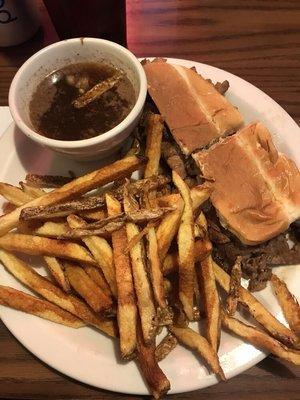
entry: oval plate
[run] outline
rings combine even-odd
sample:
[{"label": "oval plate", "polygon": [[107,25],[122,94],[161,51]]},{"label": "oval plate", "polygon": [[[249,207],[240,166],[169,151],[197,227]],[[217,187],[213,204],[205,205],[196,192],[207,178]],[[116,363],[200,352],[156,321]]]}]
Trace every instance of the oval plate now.
[{"label": "oval plate", "polygon": [[[134,361],[126,363],[119,359],[117,344],[94,329],[87,328],[73,329],[62,326],[13,310],[0,306],[0,316],[4,323],[14,336],[32,353],[53,368],[79,381],[96,387],[119,392],[144,395],[149,393]],[[273,100],[260,90],[249,83],[225,71],[203,64],[185,60],[169,59],[167,61],[189,67],[196,66],[197,70],[206,78],[210,78],[214,81],[221,81],[226,79],[231,83],[227,96],[234,105],[238,106],[246,121],[260,120],[269,128],[279,149],[287,154],[300,165],[300,129],[290,116]],[[12,124],[8,129],[0,141],[1,155],[1,164],[0,181],[16,184],[24,178],[27,172],[46,174],[66,174],[70,169],[79,175],[98,167],[100,163],[80,163],[72,161],[39,147],[29,140]],[[217,378],[208,371],[197,356],[178,345],[160,365],[171,382],[171,393],[179,393],[203,388],[217,383]],[[227,378],[234,376],[251,367],[264,358],[265,353],[229,334],[222,332],[219,356]],[[277,268],[276,273],[284,279],[292,292],[296,295],[300,282],[300,265],[286,268]],[[256,295],[274,315],[283,320],[278,304],[269,287]],[[18,289],[29,291],[1,267],[0,268],[0,284],[12,286]],[[41,273],[45,273],[44,267],[38,263],[37,268]]]}]

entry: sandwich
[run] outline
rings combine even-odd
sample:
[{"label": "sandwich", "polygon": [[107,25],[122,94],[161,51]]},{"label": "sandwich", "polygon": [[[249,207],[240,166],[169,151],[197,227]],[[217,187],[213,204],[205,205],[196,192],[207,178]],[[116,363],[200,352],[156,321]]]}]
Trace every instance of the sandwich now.
[{"label": "sandwich", "polygon": [[193,157],[206,179],[212,180],[214,189],[211,197],[211,201],[217,211],[221,224],[237,236],[243,244],[254,245],[266,241],[285,231],[289,225],[300,217],[300,173],[295,163],[283,154],[279,153],[275,147],[268,129],[262,123],[256,122],[246,126],[233,135],[220,140],[209,148],[195,153]]},{"label": "sandwich", "polygon": [[243,123],[243,119],[239,111],[223,96],[218,91],[211,82],[206,80],[194,70],[182,66],[170,64],[161,59],[157,59],[152,62],[145,62],[143,66],[147,77],[148,85],[148,91],[150,95],[169,128],[175,140],[185,155],[188,155],[197,149],[201,149],[220,137],[233,133],[241,127]]}]

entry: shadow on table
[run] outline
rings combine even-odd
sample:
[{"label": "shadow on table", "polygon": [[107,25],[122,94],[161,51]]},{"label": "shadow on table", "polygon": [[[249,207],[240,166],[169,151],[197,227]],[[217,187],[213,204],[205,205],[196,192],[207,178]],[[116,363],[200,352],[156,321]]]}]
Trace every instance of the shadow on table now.
[{"label": "shadow on table", "polygon": [[273,376],[277,376],[281,378],[292,379],[298,376],[292,372],[282,361],[272,356],[270,356],[261,361],[257,366],[257,367],[273,375]]}]

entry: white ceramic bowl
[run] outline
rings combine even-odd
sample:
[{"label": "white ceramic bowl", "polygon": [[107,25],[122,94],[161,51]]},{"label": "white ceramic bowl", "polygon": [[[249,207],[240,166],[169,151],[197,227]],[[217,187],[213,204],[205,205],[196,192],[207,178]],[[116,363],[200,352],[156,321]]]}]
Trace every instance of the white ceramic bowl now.
[{"label": "white ceramic bowl", "polygon": [[[113,42],[94,38],[76,38],[58,42],[42,49],[26,61],[17,72],[12,82],[9,93],[9,105],[12,116],[16,124],[23,133],[39,144],[53,150],[73,157],[77,159],[86,160],[105,157],[116,151],[124,142],[137,125],[143,109],[147,92],[147,83],[145,73],[138,59],[127,49]],[[109,63],[125,71],[134,88],[136,95],[136,102],[133,108],[126,118],[117,126],[103,134],[89,139],[73,141],[67,141],[51,139],[38,134],[32,126],[29,115],[29,105],[33,92],[46,75],[71,63],[88,62],[97,62],[97,61]]]}]

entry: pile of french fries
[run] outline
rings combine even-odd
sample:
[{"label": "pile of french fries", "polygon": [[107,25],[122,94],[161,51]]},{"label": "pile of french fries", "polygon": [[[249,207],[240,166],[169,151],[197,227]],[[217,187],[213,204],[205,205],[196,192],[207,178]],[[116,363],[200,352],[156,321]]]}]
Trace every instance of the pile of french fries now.
[{"label": "pile of french fries", "polygon": [[[7,212],[0,219],[0,260],[7,271],[39,297],[0,285],[0,304],[74,328],[90,325],[118,341],[121,356],[128,361],[135,359],[152,395],[158,399],[170,389],[170,383],[158,363],[167,356],[179,342],[200,356],[221,381],[226,379],[217,354],[222,327],[258,347],[299,365],[300,361],[300,309],[296,300],[289,292],[284,282],[273,274],[271,282],[289,327],[282,324],[248,291],[241,286],[241,259],[237,259],[230,277],[212,258],[212,245],[208,238],[206,218],[200,206],[210,197],[212,186],[208,183],[190,188],[174,170],[170,177],[159,175],[163,122],[159,115],[148,114],[146,122],[146,145],[145,156],[130,155],[105,167],[78,178],[28,175],[19,187],[0,182],[0,194],[8,201]],[[16,256],[14,252],[41,256],[51,279],[40,275],[35,269]],[[235,317],[240,306],[257,322],[257,326],[248,325]],[[190,327],[190,323],[201,319],[205,320],[205,336]],[[144,176],[136,181],[129,180],[132,172],[139,170]],[[176,190],[164,195],[162,188],[171,183]],[[157,337],[164,326],[167,333],[161,343],[157,343]]]}]

